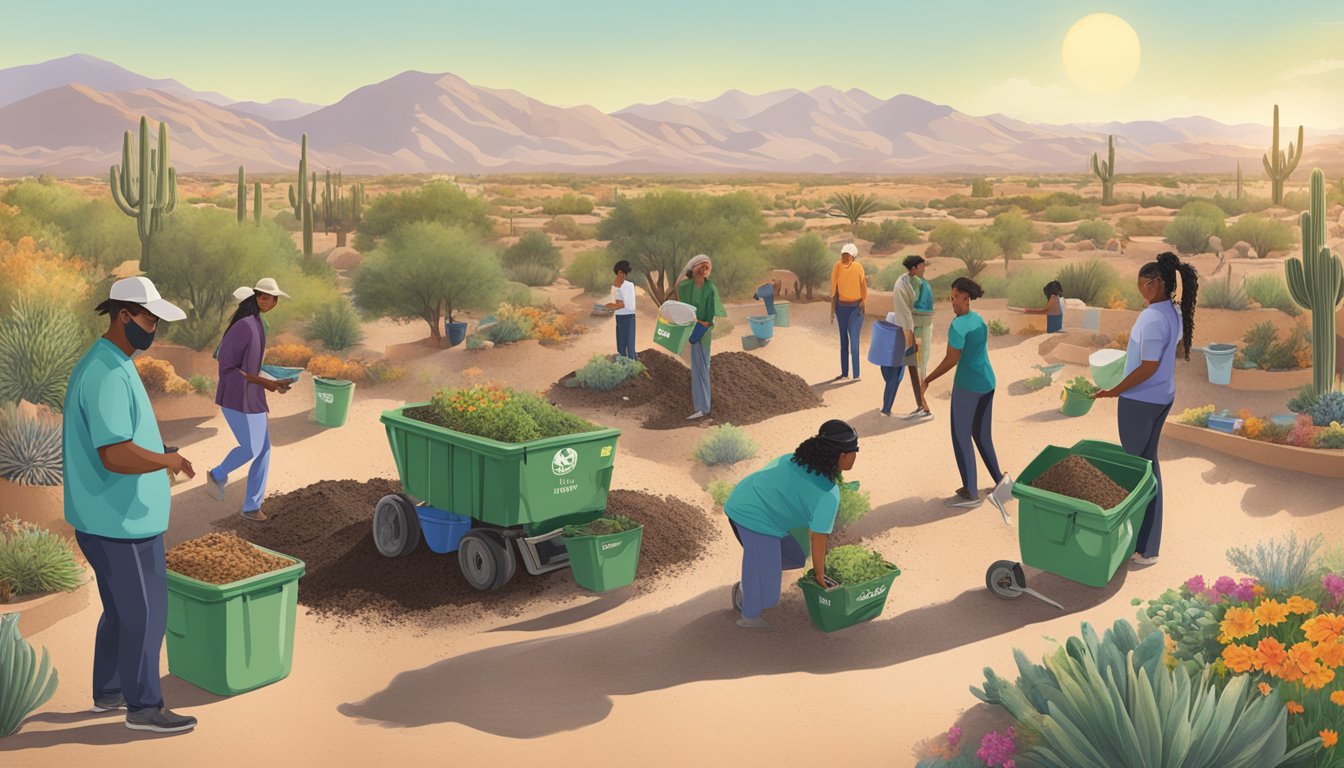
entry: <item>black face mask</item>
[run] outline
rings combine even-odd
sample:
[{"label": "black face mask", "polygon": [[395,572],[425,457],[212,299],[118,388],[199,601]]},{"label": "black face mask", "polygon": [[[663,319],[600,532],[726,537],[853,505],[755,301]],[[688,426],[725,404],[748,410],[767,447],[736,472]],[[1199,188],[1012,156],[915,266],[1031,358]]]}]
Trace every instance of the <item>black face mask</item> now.
[{"label": "black face mask", "polygon": [[152,344],[155,336],[155,332],[145,331],[133,318],[124,324],[124,332],[129,343],[134,349],[143,351],[149,348]]}]

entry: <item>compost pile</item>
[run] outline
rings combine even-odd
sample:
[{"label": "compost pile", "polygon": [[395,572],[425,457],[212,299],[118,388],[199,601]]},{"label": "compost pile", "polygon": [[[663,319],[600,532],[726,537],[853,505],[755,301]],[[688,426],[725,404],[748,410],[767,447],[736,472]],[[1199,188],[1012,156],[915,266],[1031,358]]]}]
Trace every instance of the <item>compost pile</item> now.
[{"label": "compost pile", "polygon": [[166,553],[166,567],[180,574],[201,581],[214,584],[226,584],[284,568],[292,564],[289,560],[259,550],[230,531],[229,533],[213,533],[181,543]]},{"label": "compost pile", "polygon": [[1093,503],[1105,511],[1121,504],[1129,493],[1082,456],[1072,455],[1055,464],[1028,485],[1033,487]]},{"label": "compost pile", "polygon": [[[743,425],[757,423],[783,413],[819,407],[824,401],[801,377],[778,368],[756,356],[741,351],[713,354],[710,368],[713,422]],[[687,422],[685,418],[693,412],[690,370],[680,359],[652,347],[637,354],[647,369],[646,374],[608,392],[565,387],[564,382],[573,372],[554,384],[549,394],[551,400],[561,405],[624,409],[645,407],[644,427],[650,429],[673,429],[706,422]]]},{"label": "compost pile", "polygon": [[[565,571],[533,577],[519,563],[518,573],[504,588],[482,593],[467,585],[458,567],[456,554],[433,554],[423,542],[407,557],[388,559],[377,553],[371,530],[374,505],[385,495],[401,491],[395,480],[377,479],[362,482],[352,480],[324,481],[266,499],[261,510],[271,519],[261,525],[231,515],[215,525],[240,531],[252,542],[304,560],[307,574],[299,581],[299,601],[319,616],[392,626],[412,621],[433,623],[480,615],[482,608],[503,616],[514,615],[538,599],[552,599],[559,602],[591,594],[576,585]],[[645,591],[657,579],[674,573],[697,559],[717,533],[704,511],[678,499],[631,491],[614,491],[609,494],[607,515],[626,515],[645,527],[635,587]]]}]

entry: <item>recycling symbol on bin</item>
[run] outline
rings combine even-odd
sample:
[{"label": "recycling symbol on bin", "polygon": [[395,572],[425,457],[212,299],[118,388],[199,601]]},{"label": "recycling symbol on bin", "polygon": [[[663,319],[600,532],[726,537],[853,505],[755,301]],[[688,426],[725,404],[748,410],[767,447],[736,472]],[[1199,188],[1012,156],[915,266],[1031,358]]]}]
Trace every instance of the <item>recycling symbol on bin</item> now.
[{"label": "recycling symbol on bin", "polygon": [[565,448],[556,452],[552,460],[552,470],[555,475],[562,476],[570,473],[577,467],[578,455],[576,451],[571,448]]}]

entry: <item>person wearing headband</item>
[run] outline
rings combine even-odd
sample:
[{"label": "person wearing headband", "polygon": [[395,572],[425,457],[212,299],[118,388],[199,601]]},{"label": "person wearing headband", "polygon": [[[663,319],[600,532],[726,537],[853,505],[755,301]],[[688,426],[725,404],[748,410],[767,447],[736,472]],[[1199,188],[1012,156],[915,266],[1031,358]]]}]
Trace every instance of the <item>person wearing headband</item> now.
[{"label": "person wearing headband", "polygon": [[805,527],[810,531],[813,570],[818,584],[830,588],[824,577],[826,550],[839,507],[841,473],[853,468],[859,448],[857,431],[840,419],[824,422],[817,434],[806,439],[792,453],[779,456],[737,483],[723,506],[736,538],[743,548],[741,579],[733,588],[733,607],[741,613],[737,626],[750,629],[762,629],[770,626],[760,613],[778,604],[780,597],[780,578],[782,571],[804,568],[807,558],[789,531]]},{"label": "person wearing headband", "polygon": [[712,332],[715,317],[727,317],[717,288],[711,280],[712,262],[708,256],[701,254],[692,258],[685,266],[675,292],[678,300],[695,307],[697,326],[690,338],[692,397],[694,411],[687,420],[696,420],[709,415],[711,407],[710,367]]}]

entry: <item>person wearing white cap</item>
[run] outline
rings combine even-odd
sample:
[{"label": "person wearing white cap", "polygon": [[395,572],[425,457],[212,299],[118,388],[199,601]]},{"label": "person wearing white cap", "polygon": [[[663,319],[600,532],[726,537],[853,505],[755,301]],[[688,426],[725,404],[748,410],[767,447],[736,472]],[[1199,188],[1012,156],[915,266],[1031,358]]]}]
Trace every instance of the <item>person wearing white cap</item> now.
[{"label": "person wearing white cap", "polygon": [[855,381],[860,380],[859,345],[867,294],[867,282],[863,267],[856,262],[858,250],[854,243],[848,243],[841,249],[841,259],[834,266],[831,278],[832,319],[838,319],[841,359],[841,373],[835,380],[849,379],[850,364],[852,360]]},{"label": "person wearing white cap", "polygon": [[207,471],[206,489],[216,500],[223,501],[229,473],[250,462],[245,496],[241,516],[252,521],[264,521],[267,517],[259,510],[266,490],[271,446],[265,392],[287,393],[294,379],[277,380],[261,376],[261,366],[265,355],[266,332],[261,315],[274,309],[281,297],[288,297],[272,278],[262,278],[254,288],[241,287],[233,293],[240,301],[217,351],[219,376],[216,392],[216,401],[238,443],[219,465]]},{"label": "person wearing white cap", "polygon": [[162,298],[149,278],[133,277],[116,281],[97,311],[110,317],[108,329],[73,368],[65,398],[62,437],[64,517],[74,529],[77,543],[94,572],[103,610],[95,635],[93,671],[93,712],[127,709],[127,728],[172,734],[193,729],[197,719],[165,710],[160,683],[160,655],[166,627],[168,602],[163,535],[169,523],[170,501],[169,472],[194,477],[193,465],[180,453],[164,447],[152,406],[131,355],[152,345],[159,321],[179,321],[186,313]]}]

